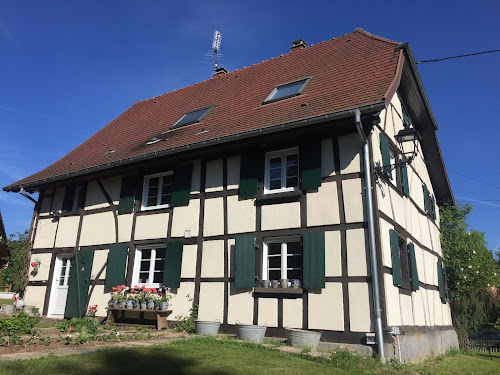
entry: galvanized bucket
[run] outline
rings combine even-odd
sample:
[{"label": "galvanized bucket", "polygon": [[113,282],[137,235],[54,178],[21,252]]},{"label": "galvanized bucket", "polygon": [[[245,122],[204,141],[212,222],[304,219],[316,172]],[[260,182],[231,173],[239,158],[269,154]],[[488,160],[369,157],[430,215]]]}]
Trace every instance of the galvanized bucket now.
[{"label": "galvanized bucket", "polygon": [[217,321],[195,321],[196,331],[197,334],[202,335],[216,336],[218,332],[221,323]]},{"label": "galvanized bucket", "polygon": [[259,343],[263,341],[266,332],[267,326],[262,326],[250,324],[245,324],[237,323],[238,331],[238,339],[246,341],[257,342]]},{"label": "galvanized bucket", "polygon": [[287,341],[288,346],[301,347],[306,347],[317,348],[320,339],[322,334],[321,332],[308,331],[304,330],[294,329],[286,329]]}]

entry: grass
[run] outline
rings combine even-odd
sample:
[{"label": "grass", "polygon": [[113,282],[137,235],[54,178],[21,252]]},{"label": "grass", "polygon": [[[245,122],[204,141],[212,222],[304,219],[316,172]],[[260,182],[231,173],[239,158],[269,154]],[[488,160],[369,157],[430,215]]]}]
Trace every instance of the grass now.
[{"label": "grass", "polygon": [[0,299],[0,306],[5,304],[8,305],[12,305],[14,304],[14,300],[12,299]]},{"label": "grass", "polygon": [[417,365],[382,365],[375,359],[365,358],[342,351],[334,352],[330,358],[314,358],[304,354],[285,353],[272,346],[265,346],[228,339],[216,340],[212,338],[198,337],[191,339],[180,340],[170,344],[147,347],[104,349],[92,353],[59,357],[49,357],[31,360],[4,362],[0,363],[0,374],[34,374],[38,375],[51,374],[80,375],[92,374],[99,375],[110,375],[128,373],[136,375],[157,373],[201,375],[256,374],[315,374],[394,374],[398,375],[463,374],[500,374],[500,356],[491,358],[487,355],[454,353]]}]

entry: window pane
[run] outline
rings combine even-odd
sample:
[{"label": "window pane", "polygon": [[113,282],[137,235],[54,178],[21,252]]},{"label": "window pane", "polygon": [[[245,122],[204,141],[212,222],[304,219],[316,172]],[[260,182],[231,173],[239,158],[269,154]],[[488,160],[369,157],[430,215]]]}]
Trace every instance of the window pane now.
[{"label": "window pane", "polygon": [[199,121],[202,116],[209,111],[213,107],[208,107],[206,108],[205,108],[190,112],[186,113],[178,122],[171,127],[171,129],[174,129],[182,126],[191,124],[196,122]]},{"label": "window pane", "polygon": [[153,283],[161,283],[163,282],[163,278],[164,272],[162,271],[160,272],[155,272],[153,278]]},{"label": "window pane", "polygon": [[286,166],[288,167],[297,166],[298,164],[298,155],[296,154],[292,154],[294,155],[287,155],[286,158]]},{"label": "window pane", "polygon": [[281,189],[281,180],[271,180],[270,182],[270,186],[269,188],[270,190]]},{"label": "window pane", "polygon": [[279,270],[270,270],[269,273],[269,280],[279,280],[281,277],[281,271]]},{"label": "window pane", "polygon": [[268,243],[268,255],[279,254],[281,254],[281,243]]},{"label": "window pane", "polygon": [[161,203],[159,204],[169,204],[171,199],[172,187],[172,175],[164,175],[162,178],[162,186]]},{"label": "window pane", "polygon": [[302,254],[302,250],[300,241],[296,241],[292,242],[287,242],[287,254]]},{"label": "window pane", "polygon": [[141,255],[142,260],[149,259],[147,260],[151,259],[151,249],[144,249],[141,251],[142,257]]},{"label": "window pane", "polygon": [[281,168],[273,168],[271,169],[270,170],[270,180],[281,180]]},{"label": "window pane", "polygon": [[149,179],[149,188],[156,187],[158,187],[159,183],[159,177],[154,177]]},{"label": "window pane", "polygon": [[165,253],[166,249],[164,248],[159,248],[161,249],[156,249],[156,259],[164,259],[165,257]]},{"label": "window pane", "polygon": [[147,272],[140,272],[139,277],[138,283],[139,282],[140,283],[147,283],[148,281],[149,273]]},{"label": "window pane", "polygon": [[274,92],[267,100],[268,101],[275,100],[289,96],[297,94],[300,90],[306,81],[306,79],[299,81],[280,86],[278,86]]},{"label": "window pane", "polygon": [[276,268],[280,269],[281,267],[281,257],[279,256],[275,256],[273,257],[269,257],[268,260],[268,267],[271,268]]},{"label": "window pane", "polygon": [[288,177],[286,181],[286,187],[298,187],[298,177]]},{"label": "window pane", "polygon": [[287,259],[287,268],[298,268],[300,269],[302,265],[301,258],[301,256],[297,255],[293,255],[295,256],[288,256]]},{"label": "window pane", "polygon": [[165,263],[164,259],[158,259],[156,260],[155,261],[155,271],[162,271],[164,268]]},{"label": "window pane", "polygon": [[287,277],[289,280],[294,279],[301,279],[301,270],[287,270]]},{"label": "window pane", "polygon": [[150,261],[148,260],[144,261],[141,261],[140,266],[140,270],[141,272],[144,271],[148,272],[150,267]]}]

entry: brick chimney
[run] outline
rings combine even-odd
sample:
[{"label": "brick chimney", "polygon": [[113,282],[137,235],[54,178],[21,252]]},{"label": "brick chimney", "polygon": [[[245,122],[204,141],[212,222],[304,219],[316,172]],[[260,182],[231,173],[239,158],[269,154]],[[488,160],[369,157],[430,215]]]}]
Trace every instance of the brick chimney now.
[{"label": "brick chimney", "polygon": [[296,49],[299,50],[305,48],[307,46],[306,42],[302,39],[298,39],[300,40],[297,40],[292,43],[291,50],[292,51]]}]

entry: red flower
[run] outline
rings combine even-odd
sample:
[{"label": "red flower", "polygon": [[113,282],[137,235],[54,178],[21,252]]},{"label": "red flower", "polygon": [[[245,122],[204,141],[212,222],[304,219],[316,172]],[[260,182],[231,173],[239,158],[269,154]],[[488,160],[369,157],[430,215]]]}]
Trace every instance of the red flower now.
[{"label": "red flower", "polygon": [[31,266],[34,267],[37,265],[37,262],[31,262]]}]

